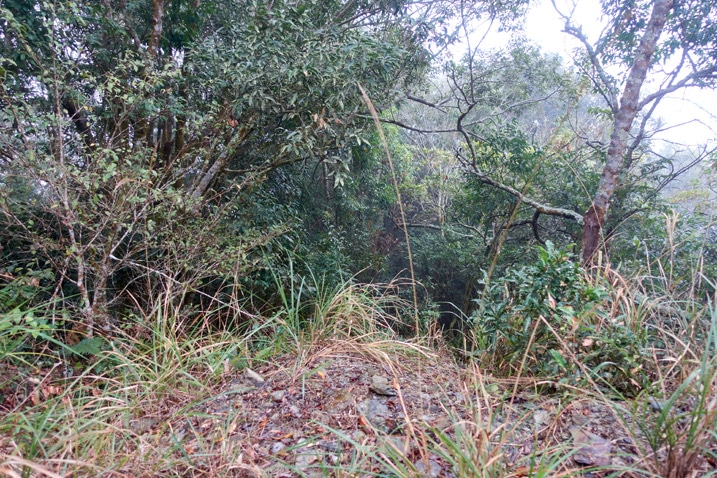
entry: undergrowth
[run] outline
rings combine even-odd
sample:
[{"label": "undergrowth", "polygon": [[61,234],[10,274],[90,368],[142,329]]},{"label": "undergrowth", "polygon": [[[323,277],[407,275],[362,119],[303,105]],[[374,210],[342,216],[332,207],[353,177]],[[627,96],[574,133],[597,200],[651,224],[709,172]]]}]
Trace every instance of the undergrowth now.
[{"label": "undergrowth", "polygon": [[[301,277],[294,273],[274,277],[279,300],[265,317],[250,314],[240,301],[226,305],[221,314],[241,318],[241,334],[235,328],[211,326],[210,317],[199,321],[173,304],[170,286],[138,315],[128,317],[122,330],[67,345],[62,320],[38,306],[23,308],[21,301],[3,312],[0,331],[2,413],[0,417],[0,471],[7,476],[271,476],[277,469],[266,466],[267,460],[283,467],[292,476],[423,476],[439,469],[460,477],[575,476],[590,472],[597,476],[700,476],[717,465],[717,311],[713,301],[706,305],[695,296],[655,296],[642,278],[627,278],[606,267],[586,275],[567,254],[547,245],[536,264],[511,273],[501,280],[487,281],[461,360],[453,363],[439,334],[405,340],[398,332],[411,326],[411,305],[398,297],[403,284],[367,285],[348,280],[335,286],[313,276]],[[416,362],[449,367],[463,377],[460,399],[446,395],[442,403],[447,422],[439,426],[407,413],[400,386],[392,400],[404,410],[405,423],[399,436],[364,425],[363,437],[316,423],[342,444],[337,456],[301,469],[296,462],[299,451],[320,437],[307,437],[275,456],[258,458],[234,440],[239,411],[230,409],[220,421],[206,414],[202,406],[227,394],[222,385],[244,372],[261,366],[284,367],[290,376],[300,378],[324,373],[315,365],[317,357],[354,356],[379,365],[396,377]],[[590,400],[610,408],[621,431],[632,442],[629,456],[586,467],[573,460],[583,445],[556,438],[565,432],[560,418],[576,400]],[[544,400],[558,400],[555,420],[541,426],[531,409],[519,406],[530,395],[539,409]],[[515,456],[516,445],[533,451]],[[235,389],[225,400],[242,395],[244,389]]]}]

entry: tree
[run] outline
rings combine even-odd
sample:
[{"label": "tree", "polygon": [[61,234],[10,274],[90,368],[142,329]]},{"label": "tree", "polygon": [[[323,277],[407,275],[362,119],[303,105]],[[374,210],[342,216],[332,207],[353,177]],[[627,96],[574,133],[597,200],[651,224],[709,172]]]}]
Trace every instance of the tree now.
[{"label": "tree", "polygon": [[[538,172],[548,168],[559,169],[551,160],[563,155],[562,146],[549,145],[550,133],[538,132],[540,125],[560,124],[566,108],[573,103],[579,87],[564,70],[556,57],[542,54],[537,47],[521,42],[516,42],[504,51],[495,52],[471,50],[459,61],[449,63],[445,68],[446,87],[427,92],[423,99],[414,94],[409,99],[417,106],[399,113],[398,118],[384,121],[404,127],[410,140],[417,144],[438,147],[451,152],[458,161],[452,168],[461,169],[469,178],[469,188],[477,188],[480,183],[487,189],[472,196],[480,202],[473,205],[473,219],[465,223],[480,233],[488,248],[497,253],[502,232],[519,225],[532,226],[536,239],[540,241],[537,223],[541,214],[580,222],[582,215],[570,209],[551,205],[544,193],[553,187]],[[424,135],[444,135],[443,141],[427,142]],[[511,213],[517,206],[520,210],[517,217]],[[419,106],[426,111],[414,112]],[[516,217],[519,224],[510,225]]]},{"label": "tree", "polygon": [[[604,99],[612,115],[612,131],[601,178],[590,207],[584,217],[582,244],[582,262],[588,264],[595,259],[611,199],[619,186],[621,176],[634,160],[632,154],[646,135],[646,126],[661,100],[667,95],[681,88],[692,87],[712,87],[717,79],[717,20],[716,3],[712,1],[674,0],[656,0],[652,2],[623,2],[608,0],[603,2],[604,10],[611,20],[606,32],[595,45],[590,43],[580,28],[573,26],[569,15],[563,14],[566,32],[582,42],[587,56],[585,68],[597,91]],[[617,90],[618,81],[609,74],[605,66],[612,61],[629,67],[621,95]],[[654,91],[640,95],[649,73],[656,73],[657,68],[664,68],[664,77]],[[640,115],[642,120],[635,132],[633,128],[635,121]]]},{"label": "tree", "polygon": [[[4,266],[16,268],[33,264],[53,270],[54,278],[46,282],[54,297],[76,307],[77,316],[89,333],[106,327],[122,300],[134,304],[157,297],[157,283],[169,283],[171,299],[180,303],[203,283],[237,279],[257,264],[256,249],[288,229],[285,224],[260,222],[250,215],[268,213],[252,209],[252,196],[272,172],[291,164],[303,163],[302,175],[318,166],[328,174],[343,170],[350,149],[361,141],[367,124],[355,81],[370,89],[374,102],[389,108],[401,89],[424,75],[429,57],[422,43],[433,33],[431,16],[411,16],[422,8],[420,2],[353,1],[155,0],[53,2],[38,0],[8,0],[0,5],[0,228],[0,242],[12,230],[23,245],[1,251]],[[19,251],[33,250],[32,257]]]},{"label": "tree", "polygon": [[[479,144],[485,142],[485,130],[477,127],[489,123],[490,118],[515,118],[532,105],[551,104],[559,92],[569,92],[568,82],[541,79],[538,72],[546,72],[545,63],[538,60],[532,65],[513,49],[511,63],[493,57],[490,67],[485,66],[478,48],[470,48],[461,63],[448,66],[447,77],[451,94],[436,98],[408,98],[443,115],[437,126],[417,126],[404,120],[386,119],[407,128],[411,135],[433,133],[460,135],[462,145],[458,153],[474,178],[513,197],[524,207],[532,209],[536,214],[575,222],[582,227],[582,260],[586,265],[596,258],[596,251],[614,235],[617,225],[646,209],[638,203],[654,199],[667,184],[711,155],[712,147],[696,148],[688,162],[675,166],[676,157],[666,157],[653,149],[651,139],[661,129],[654,115],[662,99],[680,88],[713,86],[717,78],[716,3],[691,0],[624,2],[609,0],[602,2],[609,25],[594,45],[572,22],[570,14],[563,14],[566,32],[582,41],[584,52],[575,62],[592,85],[594,94],[605,103],[602,107],[596,104],[586,111],[579,111],[580,100],[564,103],[563,118],[564,131],[553,129],[554,145],[541,145],[547,155],[542,161],[547,168],[556,168],[555,158],[564,157],[567,151],[575,158],[577,146],[602,164],[599,182],[592,183],[592,172],[582,169],[591,178],[581,178],[591,198],[585,210],[577,198],[551,197],[525,183],[516,188],[515,178],[502,177],[484,166]],[[578,129],[568,114],[593,115],[599,123],[606,119],[610,124],[609,138]],[[612,220],[607,211],[611,203],[618,207]],[[525,123],[523,117],[523,134],[538,128]],[[616,68],[625,68],[626,74],[611,75]],[[533,94],[525,94],[518,85],[527,85]],[[510,154],[506,144],[498,154]],[[572,128],[572,137],[561,139]]]}]

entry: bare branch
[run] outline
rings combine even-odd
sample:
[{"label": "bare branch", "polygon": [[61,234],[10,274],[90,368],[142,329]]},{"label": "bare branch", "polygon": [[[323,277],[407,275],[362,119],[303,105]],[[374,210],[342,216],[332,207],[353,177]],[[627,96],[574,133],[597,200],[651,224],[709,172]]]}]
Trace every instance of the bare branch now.
[{"label": "bare branch", "polygon": [[436,109],[444,113],[445,113],[445,111],[442,107],[441,105],[433,103],[423,99],[408,94],[407,93],[406,98],[410,100]]},{"label": "bare branch", "polygon": [[588,57],[600,81],[599,85],[595,78],[591,78],[593,82],[599,89],[606,100],[613,113],[616,113],[619,107],[619,102],[615,90],[611,87],[611,83],[609,77],[605,71],[598,57],[598,54],[583,33],[581,28],[576,28],[570,24],[570,19],[564,16],[565,22],[565,26],[563,31],[574,37],[582,43],[588,55]]},{"label": "bare branch", "polygon": [[642,109],[652,102],[682,88],[699,86],[696,82],[696,80],[717,80],[717,65],[709,68],[693,72],[681,80],[667,87],[661,89],[643,98],[638,104],[638,108]]},{"label": "bare branch", "polygon": [[456,129],[423,129],[411,126],[404,123],[396,120],[386,119],[379,120],[383,123],[392,124],[408,130],[413,131],[419,133],[427,134],[442,133],[454,133],[459,131]]}]

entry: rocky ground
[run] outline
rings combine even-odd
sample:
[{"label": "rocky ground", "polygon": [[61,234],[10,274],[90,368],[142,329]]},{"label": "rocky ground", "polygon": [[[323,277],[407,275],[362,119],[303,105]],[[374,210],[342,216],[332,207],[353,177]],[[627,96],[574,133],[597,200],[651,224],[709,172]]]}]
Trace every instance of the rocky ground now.
[{"label": "rocky ground", "polygon": [[[124,464],[104,463],[114,470],[97,476],[261,476],[285,478],[303,476],[422,476],[429,477],[502,476],[571,476],[648,476],[630,471],[643,468],[649,448],[637,422],[660,412],[662,405],[652,400],[638,412],[627,403],[611,402],[571,389],[536,394],[536,384],[530,380],[494,379],[475,367],[465,368],[448,355],[417,348],[397,355],[377,349],[370,353],[332,344],[307,351],[302,356],[284,355],[247,369],[227,363],[222,374],[208,373],[204,391],[164,396],[159,406],[150,404],[107,424],[107,432],[125,437],[128,458]],[[3,367],[2,407],[6,414],[32,406],[41,411],[43,401],[64,393],[60,372],[36,380],[7,366]],[[16,452],[20,436],[0,437],[0,451],[7,457]],[[706,457],[697,462],[692,476],[704,476],[717,465]],[[169,470],[157,464],[170,456],[175,464]],[[471,474],[470,467],[479,467],[480,474]]]},{"label": "rocky ground", "polygon": [[458,430],[474,440],[483,437],[493,443],[481,445],[487,455],[500,456],[507,473],[516,476],[533,476],[535,464],[543,460],[562,461],[556,468],[574,475],[599,476],[603,473],[588,470],[597,467],[629,467],[636,459],[636,448],[616,412],[622,404],[611,406],[594,399],[573,399],[566,405],[563,395],[536,395],[526,385],[515,389],[508,382],[475,376],[480,370],[463,370],[447,357],[407,359],[398,366],[356,355],[333,352],[316,356],[297,369],[295,357],[284,356],[270,364],[227,375],[219,393],[172,423],[188,452],[195,452],[190,436],[200,429],[202,437],[195,439],[197,447],[210,436],[212,441],[226,440],[234,447],[241,447],[245,470],[277,477],[326,476],[326,470],[337,467],[355,468],[357,461],[367,474],[381,471],[383,460],[412,462],[403,466],[420,476],[456,477],[456,472],[450,461],[421,442],[422,433],[441,430],[454,439]]}]

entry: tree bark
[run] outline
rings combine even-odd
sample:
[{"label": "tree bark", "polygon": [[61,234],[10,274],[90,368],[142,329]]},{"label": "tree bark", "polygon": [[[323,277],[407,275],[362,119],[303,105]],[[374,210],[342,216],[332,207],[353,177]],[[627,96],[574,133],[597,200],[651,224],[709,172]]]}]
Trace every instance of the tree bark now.
[{"label": "tree bark", "polygon": [[164,13],[164,0],[154,0],[153,5],[152,27],[152,31],[148,47],[148,51],[152,59],[156,59],[162,34]]},{"label": "tree bark", "polygon": [[634,61],[629,73],[614,120],[606,161],[599,184],[591,205],[584,217],[582,248],[582,263],[587,265],[594,261],[600,244],[601,234],[611,199],[614,193],[620,175],[625,167],[623,159],[629,132],[640,109],[640,92],[650,66],[651,60],[670,11],[673,7],[673,0],[656,0],[653,5],[650,19],[636,52]]}]

